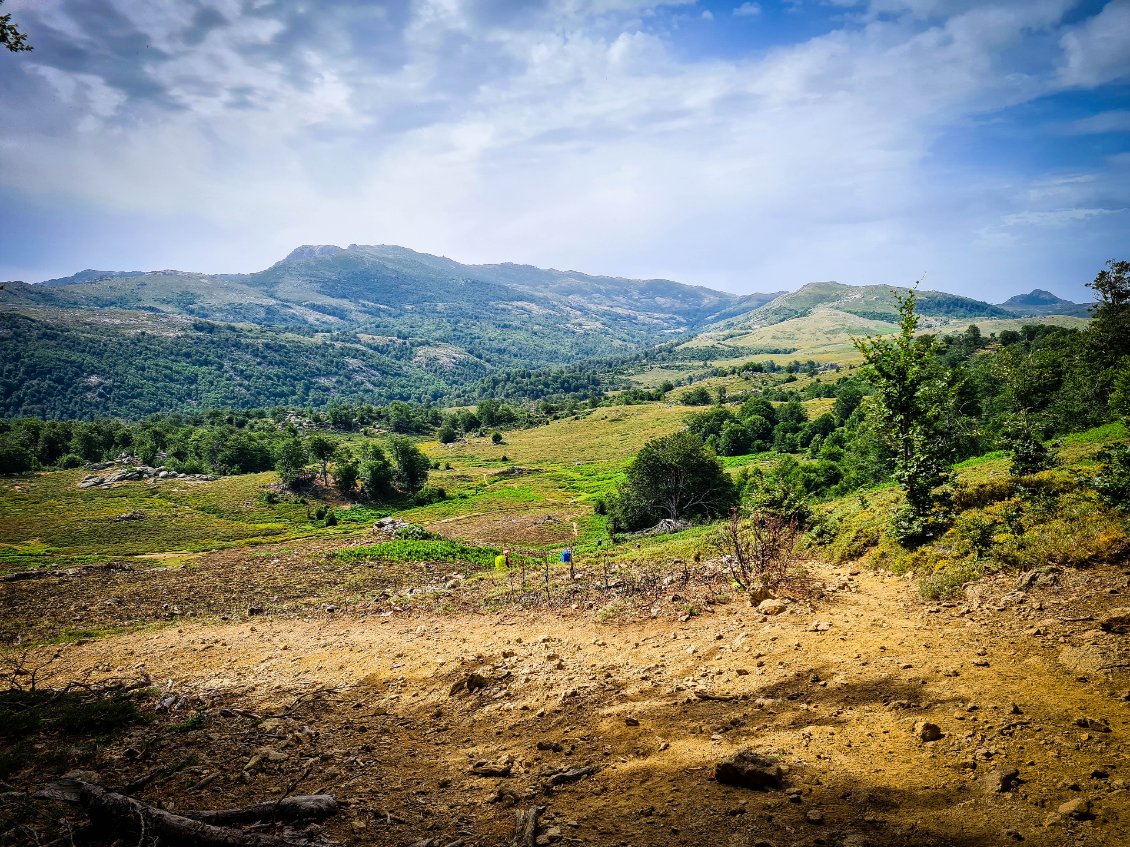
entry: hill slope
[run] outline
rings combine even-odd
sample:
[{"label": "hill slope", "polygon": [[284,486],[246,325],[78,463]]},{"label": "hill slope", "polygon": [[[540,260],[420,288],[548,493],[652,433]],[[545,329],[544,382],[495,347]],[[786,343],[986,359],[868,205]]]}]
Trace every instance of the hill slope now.
[{"label": "hill slope", "polygon": [[[828,349],[844,345],[851,334],[883,334],[897,321],[893,287],[812,283],[792,293],[735,295],[661,279],[633,280],[513,264],[469,265],[395,246],[305,245],[258,273],[209,275],[171,270],[151,272],[84,271],[43,284],[7,283],[0,289],[0,330],[8,353],[0,364],[0,414],[87,417],[102,415],[138,416],[181,407],[323,405],[335,397],[382,403],[401,398],[426,402],[463,400],[475,382],[503,370],[524,372],[588,360],[605,361],[677,339],[692,347],[719,347],[717,359],[738,359],[771,349],[797,350],[814,331]],[[919,292],[919,310],[935,326],[947,320],[1016,318],[1021,306],[1053,310],[1067,301],[1031,303],[1042,291],[997,306],[941,292]]]}]

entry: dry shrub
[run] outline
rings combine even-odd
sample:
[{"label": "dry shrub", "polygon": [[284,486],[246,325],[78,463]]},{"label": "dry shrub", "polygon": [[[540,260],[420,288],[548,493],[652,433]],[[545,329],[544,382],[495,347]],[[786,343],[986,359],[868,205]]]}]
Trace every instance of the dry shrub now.
[{"label": "dry shrub", "polygon": [[715,536],[714,544],[723,555],[724,564],[733,581],[744,590],[751,591],[765,590],[773,592],[792,587],[800,589],[807,580],[798,570],[797,544],[801,533],[795,519],[767,512],[756,511],[747,519],[742,519],[738,510],[733,508],[729,519]]}]

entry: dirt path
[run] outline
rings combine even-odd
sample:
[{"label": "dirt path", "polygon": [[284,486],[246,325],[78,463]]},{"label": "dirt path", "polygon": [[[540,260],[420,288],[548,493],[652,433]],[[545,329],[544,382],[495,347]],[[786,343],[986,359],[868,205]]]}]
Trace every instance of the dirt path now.
[{"label": "dirt path", "polygon": [[[146,726],[114,742],[106,755],[105,778],[133,775],[172,755],[191,757],[189,767],[142,795],[181,807],[218,807],[255,802],[286,788],[299,794],[328,789],[349,803],[347,813],[326,825],[326,834],[350,845],[405,845],[430,837],[438,844],[503,844],[513,827],[513,806],[545,805],[548,840],[591,845],[980,845],[984,844],[1111,845],[1130,843],[1129,703],[1124,698],[1128,637],[1097,632],[1093,617],[1110,605],[1125,605],[1126,574],[1113,570],[1061,575],[1059,584],[1018,592],[1003,581],[980,586],[962,605],[925,606],[905,578],[823,567],[819,575],[836,590],[813,607],[795,603],[785,614],[767,618],[740,601],[717,605],[683,623],[667,616],[600,625],[584,612],[426,615],[337,613],[303,619],[259,616],[237,622],[192,623],[67,646],[57,667],[61,676],[151,674],[180,724],[175,732]],[[776,757],[787,767],[786,790],[761,793],[719,784],[712,779],[714,763],[742,746]],[[595,773],[555,787],[553,774],[590,765]],[[942,738],[923,742],[914,730],[921,721],[938,725]],[[485,762],[510,771],[506,777],[477,775],[474,766]],[[473,673],[472,690],[451,693]]]}]

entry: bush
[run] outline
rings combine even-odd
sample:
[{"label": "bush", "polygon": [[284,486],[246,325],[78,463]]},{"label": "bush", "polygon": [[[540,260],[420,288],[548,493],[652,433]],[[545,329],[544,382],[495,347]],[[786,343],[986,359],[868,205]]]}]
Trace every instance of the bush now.
[{"label": "bush", "polygon": [[443,501],[447,499],[446,489],[438,486],[425,486],[413,496],[412,501],[414,505],[420,506],[424,506]]},{"label": "bush", "polygon": [[922,597],[929,600],[947,599],[958,593],[965,584],[984,576],[983,566],[971,558],[957,559],[949,559],[931,554],[927,551],[919,550],[911,557],[916,569],[920,574],[919,583],[919,591]]},{"label": "bush", "polygon": [[496,430],[491,435],[491,439],[492,443],[496,445],[502,443],[503,439],[502,433]]},{"label": "bush", "polygon": [[35,464],[35,457],[30,451],[16,444],[5,442],[0,442],[0,474],[16,474],[25,473],[32,470]]},{"label": "bush", "polygon": [[400,539],[417,540],[429,540],[438,537],[422,526],[415,524],[409,524],[398,528],[394,532],[394,538]]},{"label": "bush", "polygon": [[1105,465],[1095,477],[1093,484],[1101,499],[1108,505],[1125,510],[1130,509],[1130,445],[1120,443],[1101,452],[1098,457]]},{"label": "bush", "polygon": [[652,525],[662,518],[682,519],[697,517],[715,517],[724,514],[736,500],[736,490],[718,458],[695,436],[686,432],[678,432],[671,435],[649,440],[626,468],[627,479],[618,492],[613,511],[628,529],[637,529]]},{"label": "bush", "polygon": [[327,527],[338,526],[338,519],[335,513],[331,510],[326,513],[324,525]]},{"label": "bush", "polygon": [[348,548],[338,551],[336,558],[341,561],[369,561],[374,560],[424,562],[461,562],[492,569],[495,557],[501,552],[497,549],[471,546],[444,539],[425,540],[396,539],[392,541],[371,545]]},{"label": "bush", "polygon": [[83,460],[77,454],[69,453],[60,458],[57,463],[57,467],[64,470],[80,468],[83,464]]}]

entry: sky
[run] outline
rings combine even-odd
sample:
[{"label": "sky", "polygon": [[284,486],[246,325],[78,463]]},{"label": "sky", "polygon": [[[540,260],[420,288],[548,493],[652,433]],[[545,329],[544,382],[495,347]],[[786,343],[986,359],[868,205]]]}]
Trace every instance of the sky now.
[{"label": "sky", "polygon": [[1130,0],[486,0],[7,0],[1,8],[29,37],[33,52],[0,52],[0,278],[39,281],[84,269],[248,272],[265,268],[301,244],[395,244],[472,263],[507,261],[636,278],[663,277],[740,293],[792,289],[813,280],[924,286],[994,301],[1039,287],[1079,302],[1092,299],[1085,287],[1108,258],[1130,259]]}]

